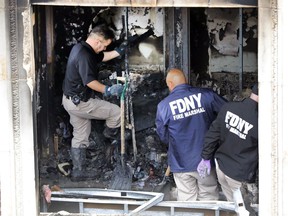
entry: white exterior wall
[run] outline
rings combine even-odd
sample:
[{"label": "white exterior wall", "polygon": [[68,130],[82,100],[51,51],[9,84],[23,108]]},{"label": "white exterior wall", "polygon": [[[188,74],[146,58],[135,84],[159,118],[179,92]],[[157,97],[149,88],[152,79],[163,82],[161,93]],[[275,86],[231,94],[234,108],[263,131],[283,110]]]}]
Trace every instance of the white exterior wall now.
[{"label": "white exterior wall", "polygon": [[[22,11],[16,7],[9,7],[8,1],[2,0],[0,2],[0,39],[0,100],[1,104],[0,109],[0,146],[0,168],[1,198],[1,215],[6,216],[34,216],[38,215],[37,210],[37,206],[35,176],[35,170],[32,110],[31,92],[27,82],[32,67],[24,69],[24,60],[30,59],[30,65],[33,64],[31,56],[34,52],[31,49],[31,38],[29,40],[28,52],[26,47],[26,53],[23,52],[23,45],[25,41],[23,37],[27,31],[20,23],[9,26],[10,12],[12,12],[12,19],[23,20],[21,16]],[[30,23],[26,23],[26,27],[31,28]],[[10,35],[11,28],[13,33]],[[24,41],[22,44],[18,42]],[[32,18],[29,15],[29,20]],[[32,36],[30,31],[30,37]]]},{"label": "white exterior wall", "polygon": [[288,5],[286,0],[259,0],[259,43],[258,62],[259,70],[258,74],[259,84],[259,95],[260,99],[259,108],[259,134],[260,138],[259,149],[260,156],[259,161],[260,165],[259,169],[260,199],[260,216],[288,216],[288,211],[287,201],[288,199],[288,142],[286,121],[288,121],[288,117],[287,112],[288,108],[287,97],[288,87],[287,64],[286,52],[288,48],[286,40],[288,22],[288,15],[287,13]]},{"label": "white exterior wall", "polygon": [[278,12],[279,22],[279,31],[278,62],[278,71],[279,83],[278,88],[279,92],[278,96],[279,128],[278,132],[279,146],[279,150],[280,154],[278,162],[280,171],[278,177],[279,193],[277,199],[278,203],[279,215],[288,216],[288,207],[287,205],[288,195],[288,139],[287,134],[288,128],[286,124],[288,121],[288,112],[287,114],[288,106],[288,100],[287,96],[288,88],[288,75],[287,68],[288,64],[286,51],[288,50],[287,40],[288,26],[288,16],[287,12],[288,8],[288,1],[283,0],[279,2],[279,8]]},{"label": "white exterior wall", "polygon": [[[13,151],[13,138],[12,103],[11,96],[12,98],[11,86],[9,57],[9,40],[9,36],[7,31],[1,31],[0,34],[0,91],[1,92],[0,97],[1,102],[0,111],[0,120],[1,118],[0,129],[1,144],[0,153],[0,167],[1,201],[1,215],[16,215],[16,209],[15,202],[16,198],[15,187],[15,167],[14,163],[15,157]],[[0,29],[7,29],[7,18],[8,13],[7,8],[4,1],[0,1]]]}]

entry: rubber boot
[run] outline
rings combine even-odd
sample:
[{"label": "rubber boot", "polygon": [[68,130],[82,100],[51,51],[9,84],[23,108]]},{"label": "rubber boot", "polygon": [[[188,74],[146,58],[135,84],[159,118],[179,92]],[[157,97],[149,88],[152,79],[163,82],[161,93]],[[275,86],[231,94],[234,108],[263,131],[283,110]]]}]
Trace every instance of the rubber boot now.
[{"label": "rubber boot", "polygon": [[73,165],[73,167],[71,175],[71,181],[76,182],[80,181],[91,180],[96,178],[96,174],[95,172],[87,171],[85,167],[86,161],[86,148],[71,148],[71,154]]},{"label": "rubber boot", "polygon": [[[120,127],[114,128],[110,128],[106,126],[103,132],[103,134],[106,138],[114,140],[121,140],[121,131]],[[125,129],[125,140],[128,141],[126,140],[131,140],[132,134],[131,136],[131,131]]]}]

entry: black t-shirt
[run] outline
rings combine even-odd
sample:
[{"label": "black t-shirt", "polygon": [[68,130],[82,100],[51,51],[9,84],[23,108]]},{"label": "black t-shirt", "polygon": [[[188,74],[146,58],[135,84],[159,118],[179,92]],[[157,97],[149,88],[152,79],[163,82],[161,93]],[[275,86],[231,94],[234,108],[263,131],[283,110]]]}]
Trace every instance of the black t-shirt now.
[{"label": "black t-shirt", "polygon": [[93,90],[86,86],[90,82],[98,79],[98,66],[102,61],[104,57],[104,53],[100,52],[99,54],[95,53],[91,46],[87,42],[82,41],[74,46],[71,51],[69,57],[66,70],[65,78],[63,84],[63,91],[64,95],[69,96],[79,95],[82,98],[90,98]]}]

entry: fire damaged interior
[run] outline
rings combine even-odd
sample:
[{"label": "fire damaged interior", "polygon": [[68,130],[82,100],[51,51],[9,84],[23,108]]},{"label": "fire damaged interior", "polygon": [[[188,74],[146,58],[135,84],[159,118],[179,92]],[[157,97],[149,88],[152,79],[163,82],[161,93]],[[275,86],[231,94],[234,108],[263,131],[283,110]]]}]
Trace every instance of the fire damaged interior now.
[{"label": "fire damaged interior", "polygon": [[[258,80],[257,71],[257,25],[258,17],[256,8],[129,8],[114,8],[69,6],[34,6],[35,20],[34,30],[35,58],[37,87],[35,108],[36,112],[36,141],[38,174],[40,187],[47,185],[60,187],[78,187],[117,188],[117,175],[121,175],[120,160],[120,143],[113,142],[103,136],[104,122],[99,120],[92,120],[92,130],[87,155],[88,161],[87,168],[97,173],[97,179],[92,181],[73,182],[69,179],[72,165],[70,151],[73,129],[69,122],[69,116],[61,104],[62,96],[62,87],[68,56],[72,46],[81,40],[85,40],[91,28],[98,24],[105,23],[111,27],[116,33],[116,39],[106,50],[112,50],[125,39],[125,21],[127,21],[128,37],[130,44],[128,55],[102,64],[99,69],[101,82],[108,85],[124,81],[118,77],[128,78],[129,86],[128,92],[129,98],[125,101],[126,127],[132,129],[132,139],[126,142],[125,160],[128,165],[131,179],[131,190],[165,192],[165,200],[175,200],[173,193],[175,186],[171,172],[164,186],[159,184],[164,179],[167,168],[167,146],[160,141],[156,133],[155,120],[157,105],[169,92],[165,82],[165,74],[168,68],[177,67],[183,69],[191,85],[212,89],[230,101],[239,101],[249,96],[252,86]],[[120,106],[120,98],[104,98]],[[253,190],[247,199],[257,199],[257,191]]]}]

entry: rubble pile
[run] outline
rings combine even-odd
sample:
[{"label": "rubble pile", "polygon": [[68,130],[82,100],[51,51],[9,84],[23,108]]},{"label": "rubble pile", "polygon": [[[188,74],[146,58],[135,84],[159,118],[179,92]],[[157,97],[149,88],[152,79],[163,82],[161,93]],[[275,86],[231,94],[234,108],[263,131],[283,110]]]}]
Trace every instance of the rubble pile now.
[{"label": "rubble pile", "polygon": [[[50,149],[49,156],[40,158],[39,165],[40,185],[58,185],[62,187],[87,187],[108,188],[112,180],[113,173],[118,164],[118,158],[120,154],[120,142],[110,140],[104,137],[103,133],[105,121],[92,120],[92,129],[90,137],[90,143],[87,153],[87,169],[96,173],[97,179],[83,182],[73,182],[69,179],[72,166],[70,151],[73,129],[69,122],[69,116],[61,105],[62,95],[62,82],[64,77],[67,58],[72,47],[77,41],[84,40],[83,36],[87,33],[91,22],[100,9],[75,7],[73,10],[64,7],[60,9],[55,9],[55,16],[57,16],[55,28],[56,35],[55,52],[55,96],[54,100],[55,108],[55,115],[54,136],[53,145]],[[137,150],[136,161],[134,158],[132,140],[126,142],[127,155],[126,156],[126,161],[132,172],[132,190],[156,191],[160,183],[163,179],[167,168],[167,146],[160,141],[155,128],[155,119],[157,104],[169,93],[165,82],[164,71],[160,69],[152,71],[148,64],[146,67],[129,68],[130,90],[132,100]],[[205,77],[190,73],[192,86],[207,87],[211,88],[229,100],[240,101],[249,94],[240,95],[235,88],[238,84],[238,80],[225,74],[217,75],[213,79],[206,76]],[[116,82],[115,75],[120,76],[125,69],[123,59],[118,59],[108,63],[103,63],[100,69],[101,72],[99,77],[101,82],[108,85]],[[120,103],[120,98],[107,98],[109,101],[119,105]],[[168,182],[174,185],[172,174],[168,178]]]},{"label": "rubble pile", "polygon": [[[162,72],[152,72],[142,74],[131,71],[131,86],[133,110],[135,122],[137,152],[136,161],[134,159],[132,141],[130,140],[126,142],[127,156],[127,162],[132,170],[132,189],[153,191],[156,186],[161,182],[167,167],[167,146],[161,143],[155,129],[155,118],[157,105],[168,93],[163,76]],[[43,184],[53,183],[68,186],[74,185],[70,180],[70,175],[72,164],[70,153],[71,141],[73,134],[73,129],[69,122],[69,116],[63,108],[60,102],[57,108],[57,122],[55,126],[55,135],[54,135],[57,148],[53,157],[40,159],[40,178]],[[103,133],[105,122],[98,120],[92,120],[92,130],[90,136],[90,143],[87,153],[87,169],[92,170],[97,173],[97,177],[94,181],[80,182],[77,184],[86,187],[93,187],[108,188],[120,153],[120,142],[110,140],[104,137]],[[115,81],[110,79],[112,72],[103,70],[101,77],[105,78],[102,82],[108,84]],[[110,98],[109,101],[119,105],[120,98]],[[61,99],[61,95],[59,95],[59,102]]]}]

